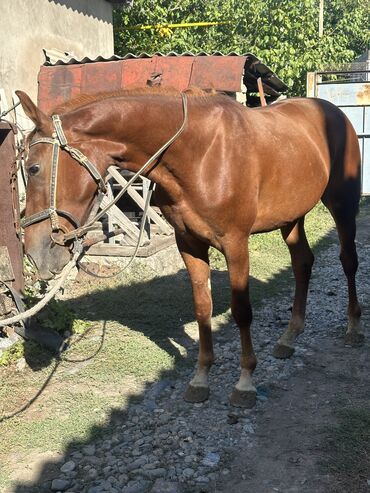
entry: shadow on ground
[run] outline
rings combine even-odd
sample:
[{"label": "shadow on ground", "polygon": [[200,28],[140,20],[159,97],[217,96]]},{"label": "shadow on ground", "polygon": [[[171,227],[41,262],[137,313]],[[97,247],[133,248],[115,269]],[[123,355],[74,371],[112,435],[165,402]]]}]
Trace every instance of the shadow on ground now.
[{"label": "shadow on ground", "polygon": [[[144,283],[137,283],[127,286],[118,286],[65,302],[67,307],[76,311],[78,317],[84,310],[89,319],[103,320],[110,319],[141,333],[174,358],[176,370],[162,372],[161,379],[165,380],[184,379],[184,388],[189,372],[188,367],[195,364],[197,347],[184,330],[184,325],[194,319],[190,285],[186,272],[182,269],[178,274],[156,278]],[[72,453],[89,444],[95,443],[102,439],[108,439],[116,426],[124,424],[130,407],[139,401],[136,394],[130,398],[126,407],[119,410],[115,409],[111,411],[109,422],[106,426],[95,426],[91,428],[89,438],[84,441],[72,441],[64,448],[62,460],[55,462],[45,462],[37,480],[32,483],[15,484],[12,493],[42,493],[50,491],[50,481],[59,476],[59,469]],[[266,284],[255,279],[251,279],[251,293],[254,307],[260,303],[268,301],[268,298],[293,288],[291,268],[282,270]],[[214,316],[225,313],[229,306],[230,294],[227,272],[216,271],[212,273],[212,288],[214,303]],[[223,324],[214,335],[215,341],[221,343],[238,336],[230,321]],[[319,242],[314,250],[322,249],[331,242],[331,233]],[[172,341],[188,349],[188,358],[184,357]],[[153,384],[148,384],[140,397],[143,398],[152,391]],[[258,344],[258,328],[254,327],[253,336]],[[36,362],[30,359],[30,363],[40,366],[40,361]],[[47,364],[49,358],[45,358],[41,364]],[[287,321],[289,317],[289,306],[287,306]]]}]

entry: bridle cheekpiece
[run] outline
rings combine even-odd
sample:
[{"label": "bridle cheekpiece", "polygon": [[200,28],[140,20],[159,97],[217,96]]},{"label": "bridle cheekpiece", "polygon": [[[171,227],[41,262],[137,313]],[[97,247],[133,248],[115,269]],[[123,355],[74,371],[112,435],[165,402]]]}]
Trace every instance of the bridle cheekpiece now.
[{"label": "bridle cheekpiece", "polygon": [[66,151],[71,157],[82,165],[90,174],[97,184],[98,188],[102,193],[106,193],[106,187],[104,179],[95,165],[79,150],[69,145],[63,130],[61,120],[59,115],[53,115],[52,119],[54,130],[51,138],[45,137],[32,141],[29,145],[29,147],[39,144],[50,144],[53,146],[52,153],[51,167],[50,188],[50,204],[49,208],[31,215],[23,219],[21,227],[25,228],[31,225],[44,220],[50,217],[51,227],[53,232],[61,231],[67,233],[64,227],[60,224],[59,217],[63,217],[69,220],[76,229],[81,227],[80,221],[68,212],[57,208],[56,200],[59,156],[60,149]]}]

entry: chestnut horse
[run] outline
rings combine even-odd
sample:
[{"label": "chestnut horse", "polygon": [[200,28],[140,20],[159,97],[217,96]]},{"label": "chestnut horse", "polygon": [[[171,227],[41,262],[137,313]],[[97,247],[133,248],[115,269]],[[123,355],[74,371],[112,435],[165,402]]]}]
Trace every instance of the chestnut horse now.
[{"label": "chestnut horse", "polygon": [[[207,94],[196,90],[187,92],[188,114],[183,132],[146,171],[145,175],[156,183],[155,201],[175,231],[177,245],[190,276],[196,317],[199,327],[199,356],[196,371],[186,390],[185,399],[191,403],[206,400],[209,393],[208,374],[214,359],[211,329],[212,302],[208,250],[212,245],[226,257],[232,293],[231,308],[241,336],[241,375],[231,395],[231,404],[249,408],[255,404],[256,392],[251,376],[257,364],[250,333],[252,313],[248,290],[249,266],[248,239],[251,234],[265,232],[279,228],[289,249],[296,283],[294,302],[290,323],[274,348],[274,355],[282,359],[292,355],[296,337],[303,332],[308,285],[314,258],[305,235],[304,217],[321,198],[336,222],[341,247],[340,258],[348,283],[348,326],[346,337],[349,342],[360,342],[363,337],[360,328],[361,310],[357,299],[355,277],[358,264],[355,244],[356,220],[360,194],[360,156],[357,136],[347,117],[331,103],[317,99],[289,99],[267,107],[250,109],[221,94]],[[89,159],[103,178],[110,164],[135,172],[184,124],[184,109],[180,93],[173,90],[148,89],[82,96],[57,108],[66,141]],[[36,126],[28,141],[30,145],[26,166],[29,178],[27,188],[26,216],[34,215],[49,208],[52,150],[49,140],[55,130],[51,116],[44,113],[20,90],[18,96],[25,112]],[[55,196],[57,208],[67,213],[60,214],[57,229],[67,232],[74,229],[73,217],[83,224],[87,219],[97,192],[97,181],[62,147],[60,151]],[[41,278],[48,279],[60,271],[70,258],[70,241],[64,244],[52,239],[50,222],[46,217],[39,217],[25,232],[25,249],[37,268]]]}]

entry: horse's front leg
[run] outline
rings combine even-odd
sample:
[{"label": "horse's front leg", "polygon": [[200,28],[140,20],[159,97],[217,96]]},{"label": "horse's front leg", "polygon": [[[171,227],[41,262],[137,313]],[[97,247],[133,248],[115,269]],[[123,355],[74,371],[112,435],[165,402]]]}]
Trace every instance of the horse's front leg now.
[{"label": "horse's front leg", "polygon": [[199,327],[199,350],[198,363],[195,374],[188,386],[184,396],[185,400],[192,403],[203,402],[208,398],[209,394],[208,373],[214,361],[211,326],[212,306],[212,301],[210,283],[210,272],[208,252],[209,246],[195,239],[191,238],[184,239],[177,235],[176,237],[177,245],[189,273],[192,287],[195,312],[196,319]]},{"label": "horse's front leg", "polygon": [[231,287],[232,291],[231,310],[236,323],[240,329],[241,349],[241,355],[240,359],[241,369],[241,373],[240,378],[233,390],[230,400],[231,404],[238,407],[250,408],[254,406],[256,401],[256,389],[252,380],[252,375],[256,366],[257,362],[252,343],[250,329],[252,321],[252,310],[249,295],[249,255],[246,243],[245,238],[241,238],[229,244],[225,251],[225,256],[227,261]]}]

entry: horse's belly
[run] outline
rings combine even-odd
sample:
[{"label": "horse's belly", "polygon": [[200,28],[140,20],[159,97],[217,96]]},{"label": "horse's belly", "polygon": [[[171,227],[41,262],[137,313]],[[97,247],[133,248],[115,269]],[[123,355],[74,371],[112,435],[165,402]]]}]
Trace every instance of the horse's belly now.
[{"label": "horse's belly", "polygon": [[285,174],[278,186],[272,187],[267,186],[260,195],[258,200],[257,213],[251,232],[255,233],[269,231],[280,228],[285,225],[290,223],[303,216],[312,209],[321,198],[327,185],[329,177],[329,170],[324,166],[313,167],[313,171],[300,176],[294,177],[294,171],[289,177]]}]

